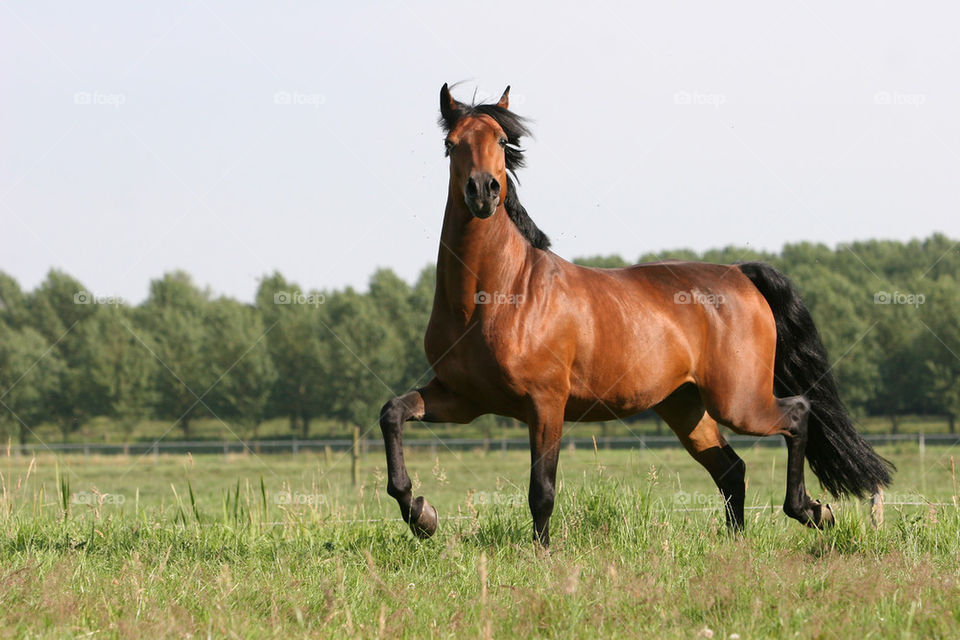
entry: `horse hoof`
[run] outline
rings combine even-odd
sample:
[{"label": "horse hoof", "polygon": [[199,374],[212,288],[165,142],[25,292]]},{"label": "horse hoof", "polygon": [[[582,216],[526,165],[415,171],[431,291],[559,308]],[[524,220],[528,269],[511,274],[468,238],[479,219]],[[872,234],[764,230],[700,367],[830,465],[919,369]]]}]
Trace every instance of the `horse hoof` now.
[{"label": "horse hoof", "polygon": [[411,515],[410,527],[412,531],[418,538],[425,539],[429,538],[436,532],[438,525],[438,514],[436,509],[421,496],[416,498],[412,506]]},{"label": "horse hoof", "polygon": [[835,519],[830,505],[821,503],[820,501],[812,501],[808,509],[809,516],[805,524],[810,528],[825,529],[832,527],[835,523]]},{"label": "horse hoof", "polygon": [[828,504],[823,504],[820,513],[820,528],[825,529],[834,526],[835,520],[831,506]]}]

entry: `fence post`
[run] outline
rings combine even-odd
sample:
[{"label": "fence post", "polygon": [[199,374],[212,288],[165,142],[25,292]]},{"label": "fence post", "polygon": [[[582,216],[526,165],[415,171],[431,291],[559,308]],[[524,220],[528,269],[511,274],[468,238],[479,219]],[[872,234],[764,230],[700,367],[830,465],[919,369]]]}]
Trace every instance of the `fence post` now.
[{"label": "fence post", "polygon": [[359,449],[360,445],[360,427],[355,425],[353,429],[352,466],[352,480],[353,486],[357,486],[359,482],[359,457],[360,453]]},{"label": "fence post", "polygon": [[871,500],[871,519],[874,530],[879,528],[883,525],[884,517],[884,502],[883,489],[882,487],[878,487]]},{"label": "fence post", "polygon": [[925,435],[923,431],[918,434],[918,442],[919,452],[922,457],[925,453]]},{"label": "fence post", "polygon": [[298,442],[296,438],[294,438],[292,442],[292,454],[295,458],[298,452]]}]

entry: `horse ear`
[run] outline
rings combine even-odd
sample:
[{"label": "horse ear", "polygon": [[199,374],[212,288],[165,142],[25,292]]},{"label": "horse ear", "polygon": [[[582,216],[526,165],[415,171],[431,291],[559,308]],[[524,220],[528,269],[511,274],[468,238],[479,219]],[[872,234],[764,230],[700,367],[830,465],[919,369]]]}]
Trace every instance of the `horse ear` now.
[{"label": "horse ear", "polygon": [[510,86],[508,85],[504,91],[499,101],[498,100],[497,106],[505,109],[509,109],[509,96]]},{"label": "horse ear", "polygon": [[458,119],[459,115],[460,104],[451,95],[447,83],[444,83],[440,93],[440,108],[442,120],[450,126]]}]

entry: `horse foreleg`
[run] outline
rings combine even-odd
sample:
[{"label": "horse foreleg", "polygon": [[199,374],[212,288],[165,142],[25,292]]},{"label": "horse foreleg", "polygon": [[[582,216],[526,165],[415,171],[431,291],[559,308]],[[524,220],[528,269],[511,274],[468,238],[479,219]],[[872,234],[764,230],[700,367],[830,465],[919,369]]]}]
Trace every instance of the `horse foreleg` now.
[{"label": "horse foreleg", "polygon": [[531,451],[531,473],[528,499],[534,526],[534,540],[538,542],[545,548],[549,546],[549,521],[553,510],[556,493],[555,484],[563,422],[563,405],[555,409],[535,409],[529,423],[529,428]]},{"label": "horse foreleg", "polygon": [[468,403],[448,390],[434,378],[425,387],[391,399],[381,408],[380,425],[384,440],[388,471],[387,493],[397,500],[403,518],[415,535],[421,538],[428,538],[434,534],[438,526],[438,511],[421,496],[414,499],[412,495],[412,485],[405,466],[402,443],[403,422],[414,419],[426,422],[450,422],[465,423],[480,415]]}]

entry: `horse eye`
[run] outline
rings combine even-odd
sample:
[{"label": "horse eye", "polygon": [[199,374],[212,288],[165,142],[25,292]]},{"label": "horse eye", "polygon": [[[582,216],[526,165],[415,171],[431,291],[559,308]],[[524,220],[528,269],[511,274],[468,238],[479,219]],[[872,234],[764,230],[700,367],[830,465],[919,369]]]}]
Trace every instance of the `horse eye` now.
[{"label": "horse eye", "polygon": [[451,140],[447,139],[444,140],[445,150],[445,156],[449,154],[455,145],[454,144]]},{"label": "horse eye", "polygon": [[508,141],[505,137],[501,137],[498,142],[501,147],[505,147],[507,145]]}]

